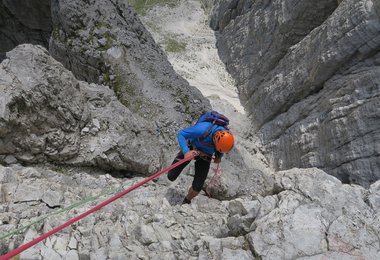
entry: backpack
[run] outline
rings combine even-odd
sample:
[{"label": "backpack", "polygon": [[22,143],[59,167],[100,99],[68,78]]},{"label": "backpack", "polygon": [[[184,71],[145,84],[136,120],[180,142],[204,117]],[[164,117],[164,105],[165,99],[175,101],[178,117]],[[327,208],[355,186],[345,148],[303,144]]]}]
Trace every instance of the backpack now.
[{"label": "backpack", "polygon": [[228,129],[229,121],[229,119],[225,116],[223,114],[219,113],[216,111],[210,111],[212,112],[207,112],[200,116],[196,123],[196,124],[202,122],[211,122],[214,124],[202,135],[202,139],[205,139],[212,131],[212,127],[213,129],[214,125],[222,126]]}]

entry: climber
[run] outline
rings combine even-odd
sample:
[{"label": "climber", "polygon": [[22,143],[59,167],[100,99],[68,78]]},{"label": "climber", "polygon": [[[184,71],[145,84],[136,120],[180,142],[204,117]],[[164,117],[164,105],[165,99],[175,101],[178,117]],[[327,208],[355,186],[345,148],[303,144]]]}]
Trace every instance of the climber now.
[{"label": "climber", "polygon": [[[207,177],[213,155],[215,156],[214,161],[216,163],[220,163],[223,154],[228,152],[233,148],[234,142],[233,134],[229,130],[227,126],[229,121],[226,117],[215,111],[205,113],[199,118],[196,124],[191,127],[180,130],[177,135],[180,150],[176,156],[172,164],[184,158],[187,158],[193,155],[197,155],[195,158],[195,173],[192,185],[189,189],[187,194],[181,204],[190,204],[192,199],[197,196],[202,189],[205,181]],[[175,181],[181,172],[190,162],[189,160],[168,172],[168,179],[171,181]]]}]

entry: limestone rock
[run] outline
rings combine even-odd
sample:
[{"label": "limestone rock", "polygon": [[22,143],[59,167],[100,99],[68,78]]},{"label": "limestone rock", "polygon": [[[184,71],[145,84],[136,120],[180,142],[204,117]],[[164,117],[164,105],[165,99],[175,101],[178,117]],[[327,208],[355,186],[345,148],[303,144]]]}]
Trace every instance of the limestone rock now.
[{"label": "limestone rock", "polygon": [[369,204],[375,212],[379,214],[380,212],[380,202],[379,198],[380,192],[380,181],[375,182],[377,183],[372,184],[369,190],[370,194],[369,193],[368,197]]},{"label": "limestone rock", "polygon": [[[2,80],[0,86],[1,97],[0,122],[0,154],[12,155],[20,162],[29,163],[54,162],[64,164],[97,166],[109,169],[120,169],[148,174],[159,168],[160,158],[156,155],[161,153],[159,143],[153,138],[155,126],[137,115],[133,115],[129,110],[118,101],[112,90],[105,86],[90,84],[79,81],[59,63],[49,56],[46,50],[41,47],[29,45],[22,45],[7,54],[7,59],[1,63],[0,73]],[[149,149],[146,149],[147,141],[149,139]]]},{"label": "limestone rock", "polygon": [[212,165],[207,179],[204,188],[211,197],[223,200],[228,199],[233,199],[239,197],[247,197],[251,198],[257,196],[257,194],[266,194],[273,189],[273,176],[268,172],[265,173],[258,169],[249,168],[242,159],[238,149],[234,148],[235,149],[225,156],[220,166],[220,174],[216,173],[217,167],[216,165]]},{"label": "limestone rock", "polygon": [[374,212],[364,201],[364,189],[355,185],[345,185],[336,179],[317,169],[294,169],[289,171],[279,172],[276,183],[281,191],[277,196],[279,200],[275,208],[266,215],[257,217],[252,226],[252,230],[247,236],[250,244],[254,249],[257,255],[265,259],[271,259],[279,257],[283,259],[291,259],[310,256],[317,255],[321,257],[328,257],[337,252],[346,253],[345,257],[359,256],[365,259],[377,259],[380,255],[378,251],[379,243],[375,230],[378,226]]},{"label": "limestone rock", "polygon": [[240,96],[246,109],[250,114],[255,130],[263,142],[263,151],[271,165],[277,170],[290,169],[294,167],[318,167],[335,176],[346,183],[356,183],[367,187],[380,178],[379,157],[379,113],[379,84],[380,72],[378,68],[380,38],[379,1],[374,0],[318,1],[217,1],[212,18],[211,26],[218,31],[218,50],[229,71],[236,80]]},{"label": "limestone rock", "polygon": [[[162,155],[161,146],[180,127],[190,122],[198,110],[209,107],[204,100],[195,108],[189,106],[199,94],[176,76],[132,10],[122,1],[74,1],[53,1],[54,28],[49,50],[78,77],[94,83],[79,81],[41,46],[22,45],[11,51],[0,65],[0,162],[11,167],[0,166],[0,232],[6,233],[48,214],[55,214],[24,230],[0,241],[0,255],[38,237],[119,192],[144,179],[140,176],[162,167],[166,155]],[[183,172],[175,182],[169,182],[165,176],[144,185],[22,253],[21,259],[280,259],[349,259],[354,258],[379,259],[380,202],[379,181],[368,188],[346,184],[316,168],[281,171],[269,176],[261,169],[255,169],[248,154],[260,152],[241,145],[245,150],[237,149],[224,157],[221,187],[213,191],[210,198],[203,191],[188,205],[179,205],[192,181],[193,165]],[[264,144],[263,149],[272,165],[279,169],[290,168],[300,164],[325,168],[345,181],[372,183],[377,177],[376,167],[378,117],[377,80],[378,70],[377,39],[367,40],[377,34],[377,18],[378,2],[345,0],[336,8],[339,1],[271,1],[230,0],[217,2],[218,17],[212,21],[223,37],[230,32],[234,42],[219,43],[219,47],[231,44],[233,55],[223,51],[230,71],[239,72],[241,93],[251,111]],[[115,170],[126,170],[129,178],[114,178]],[[62,209],[88,198],[92,201],[67,210]],[[352,35],[334,30],[333,26],[351,29]],[[264,40],[253,47],[247,43],[260,36]],[[255,141],[250,133],[244,133],[247,142]],[[346,47],[350,37],[355,37],[354,46]],[[249,31],[248,24],[264,31]],[[251,53],[263,51],[261,60]],[[120,81],[123,88],[132,92],[118,91]],[[19,166],[23,164],[40,164],[33,167]],[[307,51],[314,48],[319,51],[314,54]],[[305,73],[306,68],[313,68],[312,73]],[[254,100],[259,93],[264,100]],[[272,81],[271,74],[280,76]],[[248,38],[239,38],[240,32]],[[265,111],[265,101],[270,104]]]},{"label": "limestone rock", "polygon": [[[164,256],[170,259],[278,259],[294,259],[345,258],[361,257],[365,259],[379,259],[379,214],[370,206],[380,198],[375,184],[368,190],[356,185],[347,185],[322,171],[315,169],[295,169],[279,172],[276,176],[274,193],[265,195],[255,200],[238,198],[229,202],[208,198],[202,192],[190,205],[170,204],[167,199],[166,193],[178,188],[176,184],[161,181],[148,183],[81,220],[28,250],[22,253],[21,257],[45,259],[52,257],[56,259],[107,258],[143,258],[152,259]],[[122,184],[125,188],[142,179],[138,177],[130,179],[119,179],[106,175],[91,175],[82,169],[72,168],[64,169],[70,172],[57,172],[44,168],[26,168],[19,166],[6,167],[0,166],[1,190],[5,187],[30,185],[31,182],[42,190],[60,189],[65,195],[60,207],[66,207],[107,190],[111,192],[93,201],[67,211],[59,209],[60,213],[42,220],[42,222],[29,228],[27,232],[18,234],[0,241],[0,249],[2,254],[46,232],[96,205],[118,191]],[[5,233],[17,227],[6,223],[19,223],[18,227],[30,223],[31,219],[39,218],[57,211],[39,200],[21,202],[16,193],[11,193],[8,201],[2,201],[0,215],[0,230]],[[10,174],[15,178],[3,178]]]},{"label": "limestone rock", "polygon": [[137,239],[144,245],[148,245],[158,241],[155,235],[154,229],[150,226],[146,225],[143,225],[139,227],[136,234]]},{"label": "limestone rock", "polygon": [[1,27],[0,36],[0,60],[1,62],[5,57],[4,53],[11,50],[19,44],[26,43],[39,44],[46,47],[48,46],[50,35],[52,28],[50,5],[51,6],[50,0],[31,0],[27,1],[19,0],[5,0],[0,2],[0,29]]},{"label": "limestone rock", "polygon": [[191,86],[182,78],[177,75],[168,61],[166,55],[154,41],[152,37],[142,24],[138,16],[126,1],[106,1],[98,0],[82,1],[60,0],[52,3],[52,16],[54,27],[49,46],[49,50],[52,56],[64,64],[77,78],[90,82],[99,83],[110,86],[115,92],[119,100],[135,114],[145,118],[156,123],[157,132],[165,142],[175,141],[175,135],[180,126],[186,126],[194,119],[204,111],[210,109],[210,104],[201,94],[199,90]]},{"label": "limestone rock", "polygon": [[[122,258],[127,257],[132,259],[143,258],[151,259],[166,256],[170,259],[190,259],[205,256],[225,257],[222,259],[231,259],[235,256],[240,256],[246,259],[253,259],[252,254],[247,247],[247,243],[243,237],[235,238],[226,234],[226,219],[228,212],[223,202],[207,198],[201,194],[190,206],[170,205],[164,196],[169,187],[167,183],[150,182],[116,201],[56,234],[22,254],[22,257],[46,259],[53,257],[57,259],[64,259],[70,257],[74,259],[91,258]],[[0,241],[1,254],[45,233],[99,203],[118,191],[122,184],[126,188],[142,178],[120,179],[105,175],[92,175],[85,172],[81,169],[67,168],[68,172],[56,172],[43,168],[26,168],[18,166],[8,167],[0,166],[0,177],[11,174],[17,178],[12,179],[2,178],[2,185],[13,186],[26,185],[32,181],[42,190],[47,190],[58,182],[65,195],[60,207],[66,207],[107,190],[112,191],[97,199],[65,211],[48,207],[44,202],[37,200],[27,205],[27,200],[20,204],[17,194],[12,194],[9,201],[1,204],[8,207],[9,211],[0,211],[0,219],[4,219],[8,214],[12,213],[11,218],[22,225],[29,223],[31,219],[37,218],[60,211],[56,214],[29,228],[25,235],[21,233]],[[12,227],[0,222],[0,231],[9,232]],[[31,170],[40,172],[39,177],[22,174]],[[29,214],[20,214],[27,211]],[[29,213],[34,212],[34,217]]]}]

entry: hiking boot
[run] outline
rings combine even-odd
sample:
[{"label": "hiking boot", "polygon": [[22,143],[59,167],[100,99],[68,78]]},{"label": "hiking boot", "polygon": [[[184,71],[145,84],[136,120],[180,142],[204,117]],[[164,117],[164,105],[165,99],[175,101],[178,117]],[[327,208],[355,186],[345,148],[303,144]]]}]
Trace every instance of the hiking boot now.
[{"label": "hiking boot", "polygon": [[202,187],[202,189],[206,195],[207,196],[211,198],[211,194],[209,194],[209,191],[208,193],[207,188]]},{"label": "hiking boot", "polygon": [[181,205],[187,204],[191,204],[191,200],[189,200],[185,197]]}]

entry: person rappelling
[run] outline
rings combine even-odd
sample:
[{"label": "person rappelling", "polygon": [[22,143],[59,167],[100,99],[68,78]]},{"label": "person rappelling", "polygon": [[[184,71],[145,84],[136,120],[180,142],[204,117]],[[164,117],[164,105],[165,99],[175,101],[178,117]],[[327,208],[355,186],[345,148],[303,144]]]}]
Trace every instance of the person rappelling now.
[{"label": "person rappelling", "polygon": [[[178,132],[177,137],[180,149],[172,164],[184,159],[191,157],[194,157],[195,161],[195,175],[191,186],[188,191],[188,193],[181,204],[190,204],[192,199],[197,196],[202,189],[205,181],[207,177],[212,159],[213,159],[215,163],[220,163],[224,154],[229,152],[234,147],[234,137],[228,128],[229,120],[226,116],[214,111],[204,113],[193,126],[183,129]],[[189,160],[169,171],[168,172],[168,179],[171,181],[175,181],[185,167],[189,164],[191,160]]]}]

